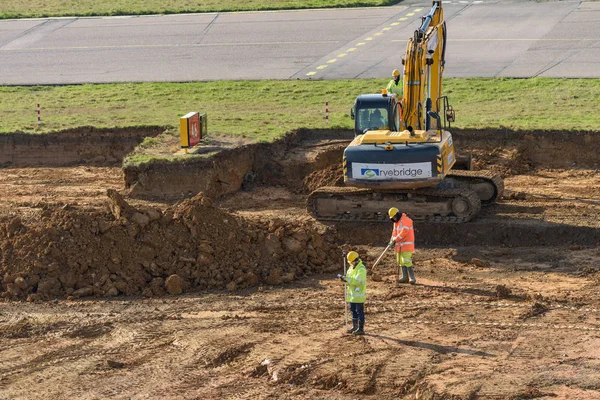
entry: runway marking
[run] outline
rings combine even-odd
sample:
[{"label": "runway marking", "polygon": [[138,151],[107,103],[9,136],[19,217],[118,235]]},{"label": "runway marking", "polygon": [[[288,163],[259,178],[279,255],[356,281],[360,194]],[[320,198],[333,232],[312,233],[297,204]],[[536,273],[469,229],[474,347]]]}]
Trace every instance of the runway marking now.
[{"label": "runway marking", "polygon": [[346,53],[341,53],[337,55],[337,57],[342,58],[346,56],[348,54]]},{"label": "runway marking", "polygon": [[358,49],[354,48],[350,48],[346,51],[348,52],[352,52]]},{"label": "runway marking", "polygon": [[397,20],[401,21],[405,21],[409,19],[405,17],[400,18]]},{"label": "runway marking", "polygon": [[316,72],[314,71],[310,71],[312,72],[309,72],[305,75],[307,76],[311,76],[316,74]]},{"label": "runway marking", "polygon": [[369,37],[364,40],[368,41],[372,41],[374,39],[371,37]]},{"label": "runway marking", "polygon": [[362,46],[366,44],[363,42],[359,42],[361,43],[357,43],[356,46]]},{"label": "runway marking", "polygon": [[329,44],[340,43],[336,40],[326,40],[324,41],[305,41],[273,42],[249,42],[245,43],[241,42],[235,43],[230,42],[226,43],[202,44],[198,43],[170,44],[142,45],[144,44],[124,45],[90,46],[78,46],[56,47],[26,48],[14,48],[6,49],[0,48],[0,51],[8,52],[11,51],[40,51],[75,50],[85,50],[108,49],[124,49],[147,48],[158,48],[181,47],[222,47],[245,46],[260,46],[283,45],[324,44]]},{"label": "runway marking", "polygon": [[[599,41],[595,38],[553,38],[555,39],[549,38],[489,38],[485,39],[481,38],[481,39],[476,38],[470,39],[464,38],[466,39],[459,39],[453,38],[453,41],[461,41],[465,42],[472,41],[550,41],[548,42],[557,41]],[[406,42],[409,40],[397,39],[392,39],[391,42]]]},{"label": "runway marking", "polygon": [[327,68],[327,65],[321,65],[316,67],[317,70],[321,70]]},{"label": "runway marking", "polygon": [[381,30],[383,31],[387,31],[391,29],[392,28],[386,27]]},{"label": "runway marking", "polygon": [[409,13],[405,15],[408,17],[410,17],[415,15],[415,13]]},{"label": "runway marking", "polygon": [[331,59],[326,62],[329,64],[334,63],[338,60],[336,59]]},{"label": "runway marking", "polygon": [[382,32],[378,32],[373,35],[375,36],[380,36],[384,34]]},{"label": "runway marking", "polygon": [[392,26],[396,26],[400,24],[397,22],[395,22],[390,25]]}]

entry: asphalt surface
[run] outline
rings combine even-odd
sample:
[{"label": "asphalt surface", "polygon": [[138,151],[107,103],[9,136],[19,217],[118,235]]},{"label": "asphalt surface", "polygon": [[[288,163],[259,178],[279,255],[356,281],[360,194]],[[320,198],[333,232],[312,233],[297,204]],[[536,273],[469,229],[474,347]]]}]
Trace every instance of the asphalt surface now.
[{"label": "asphalt surface", "polygon": [[[15,85],[158,81],[199,81],[233,79],[325,79],[387,77],[394,68],[400,68],[407,41],[430,8],[431,2],[409,1],[396,6],[376,8],[204,14],[132,17],[0,20],[0,85]],[[443,4],[448,30],[446,77],[600,77],[600,2],[560,1],[553,2],[511,1],[502,0],[452,1]]]}]

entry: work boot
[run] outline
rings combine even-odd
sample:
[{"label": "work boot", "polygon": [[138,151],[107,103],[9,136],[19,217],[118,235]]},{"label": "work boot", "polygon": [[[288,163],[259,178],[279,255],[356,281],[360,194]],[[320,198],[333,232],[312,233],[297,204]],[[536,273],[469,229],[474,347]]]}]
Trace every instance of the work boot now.
[{"label": "work boot", "polygon": [[409,277],[406,266],[402,266],[401,268],[402,274],[400,278],[398,279],[397,283],[408,283],[409,281]]},{"label": "work boot", "polygon": [[348,329],[347,332],[349,334],[351,334],[358,329],[358,319],[353,319],[352,322],[352,328]]},{"label": "work boot", "polygon": [[409,283],[413,285],[416,284],[416,279],[414,274],[414,270],[413,267],[408,267],[407,270],[408,270],[409,282]]},{"label": "work boot", "polygon": [[358,329],[353,332],[353,335],[364,335],[364,321],[358,323]]}]

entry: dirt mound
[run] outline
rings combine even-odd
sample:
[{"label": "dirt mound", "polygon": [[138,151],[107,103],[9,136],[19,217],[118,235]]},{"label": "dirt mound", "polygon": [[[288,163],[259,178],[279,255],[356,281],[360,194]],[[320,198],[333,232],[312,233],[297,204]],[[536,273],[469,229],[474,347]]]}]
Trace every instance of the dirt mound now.
[{"label": "dirt mound", "polygon": [[108,190],[110,213],[84,213],[67,209],[45,210],[38,224],[26,225],[18,218],[0,220],[0,279],[2,294],[5,298],[34,300],[61,297],[134,295],[157,296],[188,290],[217,288],[234,290],[261,284],[277,285],[305,275],[331,270],[338,266],[336,246],[325,239],[323,228],[304,221],[292,226],[288,221],[249,221],[216,208],[202,193],[163,211],[148,207],[136,209],[130,205],[114,190]]}]

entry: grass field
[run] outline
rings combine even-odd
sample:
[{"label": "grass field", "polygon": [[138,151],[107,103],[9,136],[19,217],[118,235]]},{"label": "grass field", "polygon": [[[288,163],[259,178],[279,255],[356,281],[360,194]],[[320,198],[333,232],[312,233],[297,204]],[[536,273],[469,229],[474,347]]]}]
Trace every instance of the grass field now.
[{"label": "grass field", "polygon": [[[215,135],[224,134],[241,136],[258,140],[270,140],[298,127],[316,128],[325,127],[325,102],[329,102],[329,127],[351,128],[353,123],[348,114],[356,95],[363,93],[376,93],[386,84],[387,79],[363,80],[307,81],[227,81],[184,83],[150,83],[20,87],[0,87],[0,133],[27,132],[47,132],[83,126],[114,127],[153,125],[178,127],[179,117],[190,111],[199,111],[208,115],[208,132]],[[518,129],[598,130],[600,119],[598,108],[600,101],[600,79],[479,79],[445,79],[445,92],[456,111],[456,122],[452,126],[460,128],[492,128],[503,127]],[[42,129],[37,129],[36,103],[41,103]]]},{"label": "grass field", "polygon": [[282,9],[330,8],[391,5],[400,1],[396,0],[248,0],[244,1],[224,0],[84,0],[46,0],[42,2],[34,2],[22,0],[1,0],[0,5],[0,18],[52,17],[59,16],[100,16],[158,14],[239,11],[273,10]]}]

